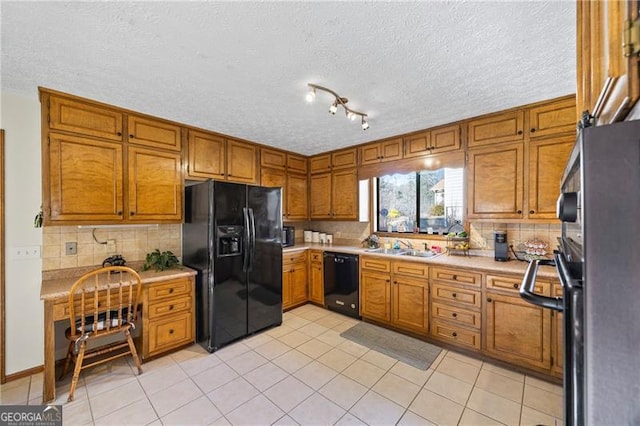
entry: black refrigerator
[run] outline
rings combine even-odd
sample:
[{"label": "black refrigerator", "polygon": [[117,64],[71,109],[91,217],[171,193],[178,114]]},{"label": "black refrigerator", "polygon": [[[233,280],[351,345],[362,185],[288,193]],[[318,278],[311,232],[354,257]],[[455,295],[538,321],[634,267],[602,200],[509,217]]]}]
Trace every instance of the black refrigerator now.
[{"label": "black refrigerator", "polygon": [[189,185],[185,188],[185,222],[183,226],[183,264],[196,270],[196,340],[211,353],[225,345],[259,331],[282,323],[282,230],[281,189],[255,186],[211,180]]}]

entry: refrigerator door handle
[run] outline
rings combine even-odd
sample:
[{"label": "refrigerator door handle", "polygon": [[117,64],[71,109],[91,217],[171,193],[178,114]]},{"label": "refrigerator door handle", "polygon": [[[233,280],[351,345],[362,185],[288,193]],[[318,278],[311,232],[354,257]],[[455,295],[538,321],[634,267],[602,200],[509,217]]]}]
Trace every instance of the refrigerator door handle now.
[{"label": "refrigerator door handle", "polygon": [[249,233],[250,237],[249,258],[248,269],[250,272],[253,268],[253,264],[255,256],[256,235],[255,220],[253,209],[249,207],[248,211],[249,215],[250,228]]},{"label": "refrigerator door handle", "polygon": [[249,268],[249,261],[251,240],[250,231],[250,223],[248,211],[250,209],[243,208],[244,235],[243,237],[244,241],[243,254],[243,272],[247,272]]}]

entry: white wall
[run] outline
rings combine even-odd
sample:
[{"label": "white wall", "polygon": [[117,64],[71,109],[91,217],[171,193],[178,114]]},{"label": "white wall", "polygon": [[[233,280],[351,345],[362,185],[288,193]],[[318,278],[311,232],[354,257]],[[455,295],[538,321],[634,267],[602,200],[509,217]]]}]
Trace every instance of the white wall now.
[{"label": "white wall", "polygon": [[42,272],[42,259],[15,260],[12,256],[12,248],[27,246],[42,246],[42,229],[33,227],[33,220],[41,205],[41,159],[40,106],[37,96],[37,88],[34,87],[34,96],[30,98],[7,93],[1,93],[0,127],[5,130],[5,256],[6,374],[11,374],[35,367],[43,364],[43,304],[39,298]]}]

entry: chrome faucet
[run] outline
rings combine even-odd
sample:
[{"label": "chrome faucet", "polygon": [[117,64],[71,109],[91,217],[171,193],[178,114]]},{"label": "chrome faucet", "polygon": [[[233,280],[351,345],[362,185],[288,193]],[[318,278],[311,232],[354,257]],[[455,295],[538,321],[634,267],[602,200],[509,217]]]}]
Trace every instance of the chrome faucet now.
[{"label": "chrome faucet", "polygon": [[412,242],[407,241],[399,240],[399,244],[400,243],[406,246],[407,248],[412,249],[413,249],[413,247],[411,243]]}]

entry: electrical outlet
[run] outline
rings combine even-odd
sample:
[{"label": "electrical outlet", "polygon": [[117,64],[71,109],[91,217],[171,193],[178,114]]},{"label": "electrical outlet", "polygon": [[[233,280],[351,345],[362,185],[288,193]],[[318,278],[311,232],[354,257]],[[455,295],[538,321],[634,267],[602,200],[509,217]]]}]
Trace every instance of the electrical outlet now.
[{"label": "electrical outlet", "polygon": [[65,255],[77,255],[77,243],[75,242],[66,242],[65,245]]},{"label": "electrical outlet", "polygon": [[110,240],[107,240],[107,252],[112,253],[112,252],[116,252],[116,240],[112,239],[108,239]]},{"label": "electrical outlet", "polygon": [[40,246],[24,246],[22,247],[16,247],[12,248],[11,252],[12,258],[18,260],[33,259],[40,258],[41,254],[41,250]]}]

